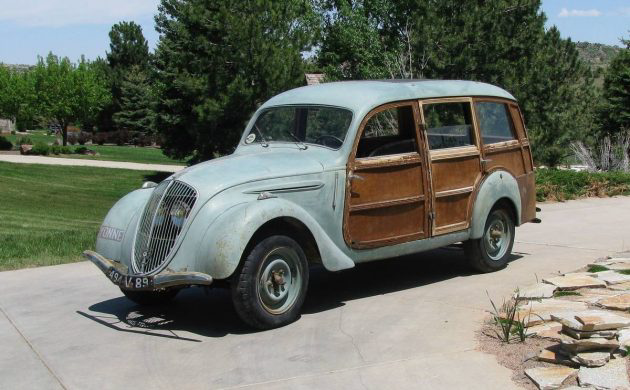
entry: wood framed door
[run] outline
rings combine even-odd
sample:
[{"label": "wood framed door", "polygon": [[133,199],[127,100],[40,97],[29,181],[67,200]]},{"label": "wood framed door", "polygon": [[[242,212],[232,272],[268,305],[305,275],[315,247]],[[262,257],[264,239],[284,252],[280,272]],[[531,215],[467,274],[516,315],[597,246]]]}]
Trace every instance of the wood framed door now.
[{"label": "wood framed door", "polygon": [[482,176],[482,159],[480,151],[476,120],[472,110],[472,98],[449,98],[425,100],[420,101],[423,135],[429,150],[432,196],[432,211],[431,218],[432,235],[439,235],[469,228],[472,199],[476,185]]},{"label": "wood framed door", "polygon": [[344,219],[344,237],[347,244],[354,248],[369,248],[395,244],[428,237],[428,179],[426,169],[426,157],[423,152],[424,148],[424,140],[418,133],[420,117],[416,101],[382,106],[370,112],[362,122],[347,167],[347,177]]}]

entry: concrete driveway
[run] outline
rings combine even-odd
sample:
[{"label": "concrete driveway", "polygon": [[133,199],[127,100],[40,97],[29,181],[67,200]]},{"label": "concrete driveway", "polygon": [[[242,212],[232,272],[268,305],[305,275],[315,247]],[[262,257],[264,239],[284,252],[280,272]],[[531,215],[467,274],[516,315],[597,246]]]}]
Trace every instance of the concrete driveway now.
[{"label": "concrete driveway", "polygon": [[291,325],[267,332],[253,332],[242,325],[230,305],[228,291],[192,289],[183,292],[169,307],[141,308],[128,301],[91,263],[81,263],[0,273],[0,389],[87,389],[154,388],[158,389],[237,388],[273,389],[296,388],[380,389],[463,388],[471,389],[512,388],[511,372],[498,364],[493,356],[476,351],[475,333],[490,307],[486,292],[499,301],[515,289],[553,272],[573,270],[596,258],[630,249],[630,198],[608,198],[542,205],[542,225],[529,224],[518,229],[514,259],[505,270],[490,275],[469,274],[460,250],[452,248],[362,266],[336,274],[314,269],[302,319]]}]

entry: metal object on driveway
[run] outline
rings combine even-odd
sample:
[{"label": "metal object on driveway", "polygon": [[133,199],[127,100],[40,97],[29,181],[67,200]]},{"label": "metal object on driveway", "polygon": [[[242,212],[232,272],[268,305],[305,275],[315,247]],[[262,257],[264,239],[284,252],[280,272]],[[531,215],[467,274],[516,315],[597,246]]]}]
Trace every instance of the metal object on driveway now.
[{"label": "metal object on driveway", "polygon": [[[280,326],[296,319],[308,285],[308,262],[320,264],[330,272],[351,268],[359,263],[402,256],[461,242],[472,265],[485,273],[506,266],[514,238],[514,227],[536,220],[534,168],[528,136],[516,98],[503,89],[484,83],[461,81],[427,81],[409,80],[400,82],[372,81],[330,83],[283,92],[263,104],[251,118],[233,154],[194,165],[172,175],[157,185],[147,183],[118,201],[106,216],[95,250],[85,254],[120,287],[149,290],[190,285],[208,285],[214,280],[229,280],[233,298],[252,302],[234,302],[240,317],[270,312],[271,317],[250,318],[249,323],[262,328]],[[486,223],[499,209],[501,218]],[[269,244],[253,250],[268,238]]]}]

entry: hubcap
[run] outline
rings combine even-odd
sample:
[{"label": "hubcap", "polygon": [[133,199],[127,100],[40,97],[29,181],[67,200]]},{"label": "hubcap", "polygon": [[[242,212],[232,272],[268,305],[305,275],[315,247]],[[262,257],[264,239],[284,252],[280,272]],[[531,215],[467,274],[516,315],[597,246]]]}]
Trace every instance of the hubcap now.
[{"label": "hubcap", "polygon": [[509,228],[509,223],[504,213],[500,212],[492,215],[492,219],[489,224],[484,237],[486,250],[488,257],[493,260],[500,260],[506,253],[510,244],[511,238],[511,232]]},{"label": "hubcap", "polygon": [[301,274],[298,266],[299,262],[298,254],[292,248],[282,247],[273,250],[267,255],[262,265],[258,280],[258,291],[260,300],[263,306],[269,313],[276,314],[280,314],[285,312],[291,308],[301,290]]}]

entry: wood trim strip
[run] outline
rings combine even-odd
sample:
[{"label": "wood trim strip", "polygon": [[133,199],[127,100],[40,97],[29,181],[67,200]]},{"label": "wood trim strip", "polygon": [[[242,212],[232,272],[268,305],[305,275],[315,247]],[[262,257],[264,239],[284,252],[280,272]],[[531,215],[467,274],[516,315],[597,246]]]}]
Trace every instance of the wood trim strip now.
[{"label": "wood trim strip", "polygon": [[422,164],[421,156],[416,152],[411,152],[411,153],[374,157],[370,157],[360,158],[355,160],[355,170],[360,169],[375,169],[385,167],[408,165],[418,165]]},{"label": "wood trim strip", "polygon": [[430,151],[431,161],[438,161],[448,159],[464,158],[465,157],[479,156],[480,152],[478,148],[474,146],[469,146],[454,148],[443,149]]},{"label": "wood trim strip", "polygon": [[518,140],[511,140],[513,141],[509,141],[498,143],[485,145],[483,150],[487,153],[492,153],[496,152],[507,151],[521,148],[521,146]]},{"label": "wood trim strip", "polygon": [[392,200],[384,201],[373,202],[355,205],[350,205],[350,212],[360,211],[365,210],[372,209],[389,207],[408,204],[415,203],[420,203],[425,201],[425,197],[423,194],[419,196],[415,196],[397,199]]},{"label": "wood trim strip", "polygon": [[469,222],[467,221],[464,221],[453,224],[440,226],[435,228],[435,231],[434,235],[438,235],[448,233],[455,231],[463,230],[469,227]]},{"label": "wood trim strip", "polygon": [[458,189],[448,190],[436,192],[435,197],[438,198],[451,196],[464,194],[473,192],[474,188],[475,187],[472,186],[468,187],[460,188]]},{"label": "wood trim strip", "polygon": [[419,239],[423,237],[424,233],[413,232],[408,234],[400,235],[372,240],[366,240],[359,242],[353,243],[352,247],[358,249],[375,247],[376,246],[380,246],[385,243],[394,244],[402,242],[413,241],[412,237]]}]

